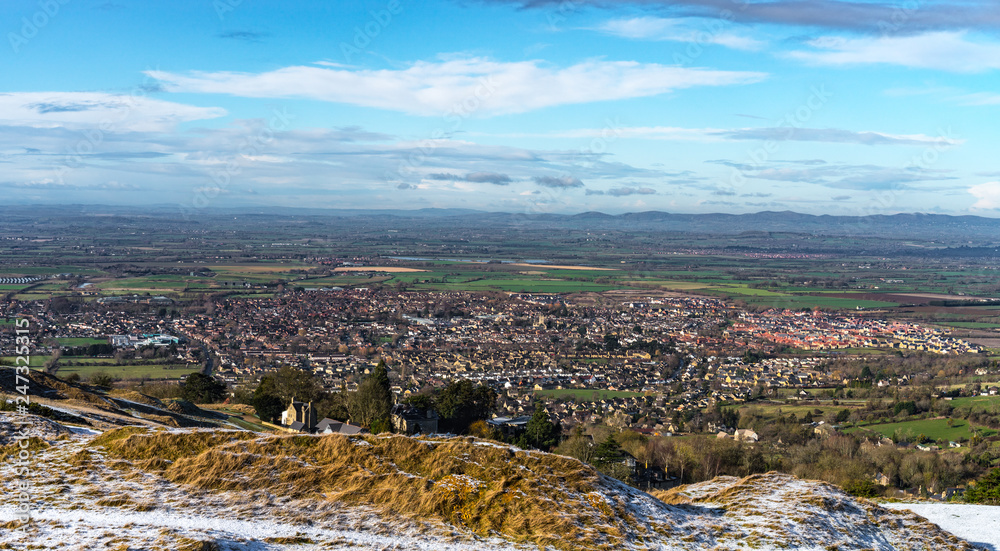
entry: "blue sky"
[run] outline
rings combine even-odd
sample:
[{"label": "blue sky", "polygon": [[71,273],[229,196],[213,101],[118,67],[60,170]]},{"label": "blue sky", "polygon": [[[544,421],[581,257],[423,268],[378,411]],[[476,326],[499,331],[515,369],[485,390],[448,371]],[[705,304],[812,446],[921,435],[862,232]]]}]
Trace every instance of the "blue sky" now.
[{"label": "blue sky", "polygon": [[1,5],[0,191],[8,204],[170,204],[187,211],[213,207],[286,206],[341,208],[463,208],[515,212],[748,212],[789,210],[817,214],[859,215],[907,212],[1000,216],[997,116],[1000,112],[1000,4],[985,1],[761,0],[507,1],[503,0],[353,1],[174,0],[167,2],[115,0],[6,1]]}]

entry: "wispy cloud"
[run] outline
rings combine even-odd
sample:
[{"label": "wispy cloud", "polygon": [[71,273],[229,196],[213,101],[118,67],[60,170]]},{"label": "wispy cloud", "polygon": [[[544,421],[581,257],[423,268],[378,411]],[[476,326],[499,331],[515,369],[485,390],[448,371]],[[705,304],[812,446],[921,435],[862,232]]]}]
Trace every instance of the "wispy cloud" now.
[{"label": "wispy cloud", "polygon": [[989,106],[1000,105],[1000,93],[988,92],[979,92],[975,93],[963,95],[959,99],[959,103],[968,106]]},{"label": "wispy cloud", "polygon": [[14,188],[28,190],[43,190],[69,192],[91,192],[96,191],[100,192],[117,191],[141,191],[141,187],[132,183],[124,183],[117,181],[110,181],[94,184],[71,184],[66,182],[48,178],[24,182],[4,182],[0,183],[0,188]]},{"label": "wispy cloud", "polygon": [[144,95],[123,95],[93,92],[12,92],[0,94],[0,125],[27,126],[42,128],[61,127],[81,129],[113,129],[117,132],[132,131],[165,131],[173,129],[178,123],[217,118],[228,114],[224,109],[215,107],[200,107],[151,98]]},{"label": "wispy cloud", "polygon": [[552,188],[577,188],[585,186],[582,181],[574,177],[568,176],[561,177],[543,176],[536,176],[533,179],[537,185]]},{"label": "wispy cloud", "polygon": [[715,135],[737,140],[761,140],[839,143],[848,143],[868,145],[945,145],[950,146],[962,144],[961,140],[940,136],[935,137],[921,134],[904,135],[867,131],[858,132],[840,129],[829,129],[797,128],[789,126],[781,127],[748,128],[726,131],[719,131]]},{"label": "wispy cloud", "polygon": [[[850,143],[864,145],[944,145],[951,146],[963,144],[963,140],[941,136],[929,136],[922,134],[895,134],[871,131],[854,131],[842,129],[797,128],[786,124],[772,126],[749,128],[723,129],[715,128],[645,127],[614,127],[613,136],[617,139],[646,139],[653,140],[713,142],[746,140],[761,141],[790,141],[836,143]],[[587,128],[543,133],[522,133],[493,135],[510,138],[606,138],[609,134],[608,128]]]},{"label": "wispy cloud", "polygon": [[811,63],[824,65],[890,64],[914,68],[932,69],[951,72],[972,73],[1000,69],[1000,44],[991,40],[970,40],[966,31],[941,31],[909,36],[858,37],[854,38],[834,36],[824,37],[808,42],[814,50],[800,50],[789,52],[788,57]]},{"label": "wispy cloud", "polygon": [[904,189],[910,188],[912,184],[923,182],[955,180],[955,177],[946,171],[916,167],[898,168],[868,165],[831,164],[825,166],[800,168],[790,167],[775,167],[756,169],[752,167],[743,167],[747,176],[759,179],[795,183],[815,184],[834,189],[865,190]]},{"label": "wispy cloud", "polygon": [[228,39],[253,43],[260,43],[269,36],[270,33],[245,30],[234,30],[220,33],[218,38]]},{"label": "wispy cloud", "polygon": [[495,185],[508,185],[513,181],[509,175],[495,172],[474,172],[461,176],[449,173],[432,173],[426,176],[426,179],[440,181],[457,181],[473,183],[487,183]]},{"label": "wispy cloud", "polygon": [[766,46],[765,42],[749,37],[723,31],[692,27],[689,19],[676,19],[646,16],[623,19],[613,19],[599,25],[593,29],[610,35],[639,40],[668,41],[702,44],[712,44],[740,50],[759,50]]},{"label": "wispy cloud", "polygon": [[470,135],[487,135],[492,137],[515,138],[568,138],[572,139],[587,138],[625,138],[686,141],[721,141],[721,134],[729,131],[722,129],[666,127],[662,126],[648,127],[622,127],[616,126],[612,129],[604,128],[586,128],[545,132],[536,132],[528,133],[524,132],[497,134],[474,133]]},{"label": "wispy cloud", "polygon": [[[583,193],[561,193],[584,188],[584,182],[602,181],[641,189],[683,171],[667,172],[604,160],[599,156],[577,150],[543,150],[483,144],[459,140],[436,140],[430,152],[427,141],[403,139],[355,127],[326,129],[312,128],[275,131],[266,143],[256,141],[267,120],[237,120],[223,127],[195,128],[170,133],[144,132],[108,133],[93,151],[69,155],[64,148],[83,140],[81,131],[58,127],[0,126],[0,157],[3,161],[4,180],[15,183],[8,201],[35,193],[30,200],[55,200],[41,195],[65,184],[61,200],[84,200],[82,194],[112,181],[137,182],[164,202],[189,202],[199,188],[215,185],[218,174],[231,174],[227,204],[267,204],[281,200],[284,204],[349,205],[360,208],[375,203],[413,209],[415,197],[453,206],[463,201],[519,209],[524,205],[504,203],[539,194],[559,194],[557,204],[582,206]],[[141,203],[141,199],[131,194],[109,200]],[[417,155],[422,157],[422,164],[408,164]],[[336,178],[316,177],[335,172]],[[248,138],[256,145],[247,150]],[[254,189],[253,198],[244,189]]]},{"label": "wispy cloud", "polygon": [[[991,0],[967,0],[960,2],[941,0],[924,0],[917,2],[882,0],[865,1],[855,0],[774,0],[733,2],[733,0],[627,0],[612,2],[605,0],[574,0],[573,5],[584,5],[621,8],[624,4],[650,9],[658,9],[673,16],[718,17],[725,13],[728,20],[741,23],[763,23],[794,26],[802,26],[875,33],[911,33],[932,30],[963,29],[977,29],[992,30],[1000,28],[1000,12]],[[492,2],[532,7],[550,8],[564,4],[566,0],[492,0]]]},{"label": "wispy cloud", "polygon": [[606,191],[607,195],[616,196],[616,197],[636,195],[653,195],[657,193],[655,189],[644,187],[619,187],[617,188],[612,188]]},{"label": "wispy cloud", "polygon": [[690,87],[747,84],[762,81],[767,75],[759,72],[713,70],[624,61],[591,60],[564,68],[556,68],[540,61],[499,62],[481,58],[471,58],[432,62],[418,62],[405,69],[393,70],[356,69],[324,66],[294,66],[263,73],[197,72],[183,74],[157,70],[147,71],[147,75],[160,81],[167,91],[226,94],[245,97],[304,98],[376,108],[425,116],[453,114],[481,117],[530,111],[554,106],[654,96]]}]

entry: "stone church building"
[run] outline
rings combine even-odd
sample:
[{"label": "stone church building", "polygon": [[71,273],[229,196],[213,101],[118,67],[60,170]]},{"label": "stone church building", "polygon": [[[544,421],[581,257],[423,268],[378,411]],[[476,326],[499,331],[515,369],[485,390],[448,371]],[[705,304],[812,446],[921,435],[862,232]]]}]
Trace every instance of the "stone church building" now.
[{"label": "stone church building", "polygon": [[316,426],[318,421],[317,412],[316,408],[311,401],[309,403],[296,401],[293,399],[288,409],[282,412],[281,419],[281,424],[302,432],[312,432]]}]

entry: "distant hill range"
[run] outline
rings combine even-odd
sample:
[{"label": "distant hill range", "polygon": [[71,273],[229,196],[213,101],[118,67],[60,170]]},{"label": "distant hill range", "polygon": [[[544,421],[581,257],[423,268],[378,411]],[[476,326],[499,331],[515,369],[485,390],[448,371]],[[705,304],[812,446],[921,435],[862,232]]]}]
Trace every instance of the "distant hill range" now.
[{"label": "distant hill range", "polygon": [[[996,241],[1000,235],[1000,219],[975,216],[958,216],[918,213],[860,216],[809,215],[790,211],[777,212],[769,211],[746,214],[685,214],[651,211],[612,215],[599,212],[587,212],[575,214],[492,212],[464,209],[442,209],[434,208],[410,210],[370,209],[359,210],[274,207],[215,208],[210,207],[199,211],[183,211],[183,219],[210,222],[214,217],[231,216],[308,218],[336,223],[335,219],[366,218],[366,223],[377,225],[380,219],[395,224],[407,220],[421,226],[433,226],[440,222],[452,227],[521,227],[525,229],[544,229],[553,228],[582,230],[671,232],[705,234],[741,234],[749,232],[770,232],[846,236],[870,236],[929,239],[940,238]],[[159,205],[151,207],[133,207],[86,205],[69,206],[0,207],[0,214],[22,217],[87,216],[182,218],[182,209],[174,205]]]}]

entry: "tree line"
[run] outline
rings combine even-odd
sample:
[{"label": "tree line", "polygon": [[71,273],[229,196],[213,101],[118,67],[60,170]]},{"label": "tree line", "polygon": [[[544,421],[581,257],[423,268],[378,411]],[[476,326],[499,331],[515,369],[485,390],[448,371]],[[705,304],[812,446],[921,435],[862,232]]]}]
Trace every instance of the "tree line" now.
[{"label": "tree line", "polygon": [[[236,392],[235,400],[254,406],[261,420],[275,424],[292,401],[312,402],[320,418],[325,417],[362,426],[373,433],[392,431],[391,411],[396,402],[385,363],[381,360],[361,382],[356,390],[350,391],[343,387],[336,391],[327,391],[312,373],[293,366],[283,366],[276,372],[263,376],[254,390],[241,389]],[[490,387],[462,380],[453,382],[442,388],[407,397],[405,404],[424,410],[432,409],[439,414],[439,431],[465,435],[474,421],[488,419],[495,406],[497,395]]]}]

